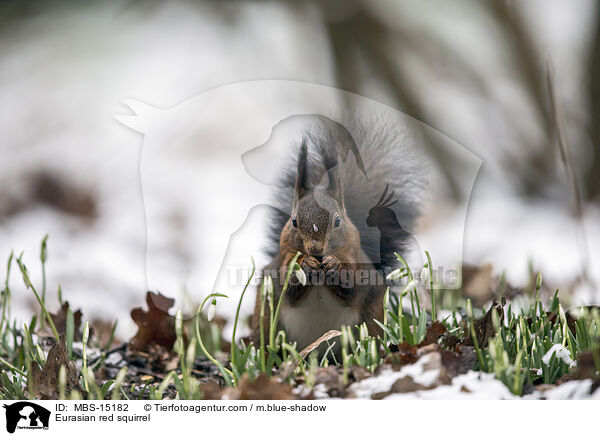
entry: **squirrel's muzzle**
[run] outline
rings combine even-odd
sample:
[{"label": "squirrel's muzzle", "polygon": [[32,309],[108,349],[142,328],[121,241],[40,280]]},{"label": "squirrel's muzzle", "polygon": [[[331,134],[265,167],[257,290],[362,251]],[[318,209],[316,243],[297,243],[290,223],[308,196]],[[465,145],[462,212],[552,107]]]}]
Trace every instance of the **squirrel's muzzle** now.
[{"label": "squirrel's muzzle", "polygon": [[304,242],[304,246],[306,253],[313,257],[317,258],[318,260],[322,259],[323,255],[323,242],[319,240],[311,239],[302,241]]}]

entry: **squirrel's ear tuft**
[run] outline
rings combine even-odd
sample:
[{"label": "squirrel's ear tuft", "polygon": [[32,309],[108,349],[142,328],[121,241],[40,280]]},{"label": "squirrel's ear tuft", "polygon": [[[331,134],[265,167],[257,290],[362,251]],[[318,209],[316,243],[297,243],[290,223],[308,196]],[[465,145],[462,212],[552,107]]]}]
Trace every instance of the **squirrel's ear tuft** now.
[{"label": "squirrel's ear tuft", "polygon": [[330,195],[340,201],[342,208],[344,203],[343,198],[343,192],[339,167],[338,164],[338,152],[337,147],[329,144],[322,144],[320,150],[322,156],[323,170],[320,175],[319,180],[326,172],[328,179],[328,184],[327,189]]},{"label": "squirrel's ear tuft", "polygon": [[328,176],[328,190],[331,196],[339,200],[343,207],[343,191],[338,163],[337,148],[335,147],[323,148],[324,165]]},{"label": "squirrel's ear tuft", "polygon": [[305,139],[303,139],[299,152],[297,169],[297,173],[295,185],[295,192],[296,198],[302,197],[309,189],[308,183],[307,152],[307,147]]},{"label": "squirrel's ear tuft", "polygon": [[339,200],[343,207],[344,202],[342,185],[339,172],[339,168],[336,166],[328,169],[328,182],[329,180],[328,190],[331,196]]}]

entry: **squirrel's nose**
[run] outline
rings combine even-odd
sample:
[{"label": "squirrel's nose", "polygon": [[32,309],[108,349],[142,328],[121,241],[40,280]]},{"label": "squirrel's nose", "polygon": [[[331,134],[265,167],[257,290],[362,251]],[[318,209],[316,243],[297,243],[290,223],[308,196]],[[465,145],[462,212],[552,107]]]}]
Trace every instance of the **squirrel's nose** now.
[{"label": "squirrel's nose", "polygon": [[318,259],[319,258],[323,256],[323,245],[320,241],[310,240],[309,241],[305,241],[304,245],[307,253],[308,254]]}]

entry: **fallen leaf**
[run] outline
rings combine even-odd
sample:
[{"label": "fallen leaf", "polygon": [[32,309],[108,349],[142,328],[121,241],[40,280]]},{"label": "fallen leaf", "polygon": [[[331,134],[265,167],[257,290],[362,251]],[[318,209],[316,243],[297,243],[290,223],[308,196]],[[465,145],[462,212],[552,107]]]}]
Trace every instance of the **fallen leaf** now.
[{"label": "fallen leaf", "polygon": [[[104,320],[98,319],[93,319],[90,323],[90,331],[93,331],[95,337],[98,342],[101,349],[106,348],[111,338],[114,326],[114,322],[109,322]],[[112,336],[112,348],[123,344],[123,340],[116,336]]]},{"label": "fallen leaf", "polygon": [[[428,371],[433,370],[438,371],[438,376],[432,384],[425,386],[408,375],[397,380],[389,391],[377,393],[372,396],[373,399],[381,399],[393,393],[403,393],[426,389],[431,389],[437,386],[450,383],[452,378],[472,370],[476,361],[476,355],[472,346],[458,345],[456,351],[443,349],[436,343],[429,344],[419,347],[403,343],[398,346],[398,351],[387,356],[385,360],[385,364],[391,364],[393,371],[399,371],[404,365],[413,365],[420,362],[423,366],[422,371]],[[420,360],[425,356],[429,356],[426,361]]]},{"label": "fallen leaf", "polygon": [[[52,319],[59,334],[66,334],[66,324],[67,314],[70,307],[68,302],[64,302],[58,312],[54,314],[50,313]],[[81,325],[82,313],[79,309],[73,313],[74,327],[74,334],[73,341],[81,341],[82,339]]]},{"label": "fallen leaf", "polygon": [[350,368],[350,373],[354,381],[360,381],[371,376],[372,375],[368,370],[361,366],[357,365],[352,365]]},{"label": "fallen leaf", "polygon": [[[600,374],[597,369],[598,365],[600,365],[600,348],[593,348],[595,349],[580,352],[577,356],[577,364],[574,369],[557,380],[557,384],[561,384],[567,381],[585,379],[592,379],[596,383],[600,381]],[[598,347],[599,343],[595,346]]]},{"label": "fallen leaf", "polygon": [[[588,313],[595,311],[600,311],[600,306],[594,305],[586,305],[584,306],[579,306],[566,311],[565,315],[567,326],[571,332],[575,337],[576,333],[576,327],[575,329],[577,319],[587,312]],[[558,319],[558,313],[552,312],[554,313],[548,313],[549,321],[553,323]]]},{"label": "fallen leaf", "polygon": [[320,344],[327,341],[331,339],[339,336],[342,334],[341,331],[335,330],[330,330],[324,334],[315,341],[303,349],[299,354],[303,359],[307,357],[309,353],[316,349]]},{"label": "fallen leaf", "polygon": [[384,362],[391,364],[395,367],[400,366],[407,364],[415,363],[417,359],[418,346],[412,345],[407,342],[405,342],[393,347],[389,347],[394,351],[385,357]]},{"label": "fallen leaf", "polygon": [[421,348],[417,361],[406,367],[411,370],[412,374],[406,374],[396,380],[388,391],[378,392],[371,395],[371,399],[381,399],[395,393],[404,393],[413,392],[421,390],[429,390],[439,386],[449,384],[451,381],[447,374],[443,361],[442,352],[437,344],[431,344]]},{"label": "fallen leaf", "polygon": [[222,397],[223,399],[236,400],[288,400],[297,398],[292,392],[290,384],[279,382],[276,378],[268,376],[264,374],[260,374],[255,381],[251,381],[247,373],[240,379],[237,387],[226,389]]},{"label": "fallen leaf", "polygon": [[371,398],[375,400],[382,399],[394,393],[406,393],[413,392],[421,390],[429,390],[434,388],[436,386],[425,386],[421,384],[415,382],[411,376],[408,375],[395,381],[389,391],[372,394]]},{"label": "fallen leaf", "polygon": [[[576,320],[574,316],[570,314],[571,313],[566,311],[565,316],[568,328],[575,337],[576,334]],[[560,318],[558,312],[547,312],[548,320],[551,324],[555,324],[556,322],[560,322]],[[531,325],[531,320],[529,317],[526,321]]]},{"label": "fallen leaf", "polygon": [[472,370],[477,359],[476,354],[473,347],[467,346],[458,346],[457,351],[441,350],[442,363],[443,363],[447,375],[450,379],[462,374],[466,374],[468,371]]},{"label": "fallen leaf", "polygon": [[426,336],[423,342],[418,345],[420,346],[437,343],[438,339],[446,332],[446,328],[440,321],[435,321],[427,327],[426,332]]},{"label": "fallen leaf", "polygon": [[128,342],[132,350],[148,350],[150,345],[157,344],[169,349],[171,349],[176,339],[175,326],[175,317],[168,314],[168,310],[174,305],[174,300],[165,296],[160,293],[148,292],[146,295],[146,300],[148,307],[147,313],[141,308],[136,308],[131,311],[131,317],[138,327],[137,334]]},{"label": "fallen leaf", "polygon": [[[302,399],[313,399],[314,388],[318,386],[318,388],[321,394],[326,393],[328,397],[335,398],[344,398],[347,394],[347,386],[354,382],[363,380],[372,376],[373,374],[364,368],[358,365],[351,365],[348,369],[348,383],[344,384],[344,371],[342,367],[333,365],[331,366],[317,368],[314,374],[313,389],[306,391],[299,391],[306,393],[300,395]],[[300,376],[295,379],[300,387],[305,381],[304,376]]]},{"label": "fallen leaf", "polygon": [[59,387],[58,379],[61,366],[64,366],[66,370],[66,391],[67,395],[73,388],[78,390],[79,386],[77,371],[74,364],[68,360],[68,354],[65,343],[65,336],[61,335],[59,341],[52,346],[49,352],[43,369],[40,369],[36,363],[32,363],[31,370],[28,379],[28,390],[34,397],[42,399],[58,399],[59,395],[58,391]]},{"label": "fallen leaf", "polygon": [[446,328],[440,321],[436,321],[427,326],[425,339],[420,343],[416,345],[412,345],[406,342],[396,345],[394,344],[389,347],[392,352],[386,356],[385,362],[395,365],[402,365],[416,362],[418,356],[431,351],[424,348],[433,344],[437,345],[438,339],[446,333]]},{"label": "fallen leaf", "polygon": [[344,397],[346,394],[346,388],[343,382],[343,373],[341,368],[334,366],[329,366],[327,367],[319,367],[315,372],[314,386],[323,385],[329,397]]},{"label": "fallen leaf", "polygon": [[[476,339],[480,348],[486,347],[489,339],[496,333],[493,323],[492,318],[493,311],[496,311],[500,324],[502,323],[504,316],[503,305],[500,305],[497,301],[493,301],[491,306],[484,316],[473,321]],[[465,345],[472,346],[473,345],[472,335],[470,334],[468,325],[465,325],[465,337],[462,342]]]},{"label": "fallen leaf", "polygon": [[458,347],[462,345],[463,341],[464,340],[454,334],[451,334],[447,332],[442,336],[441,342],[440,342],[443,348],[451,350],[456,351]]}]

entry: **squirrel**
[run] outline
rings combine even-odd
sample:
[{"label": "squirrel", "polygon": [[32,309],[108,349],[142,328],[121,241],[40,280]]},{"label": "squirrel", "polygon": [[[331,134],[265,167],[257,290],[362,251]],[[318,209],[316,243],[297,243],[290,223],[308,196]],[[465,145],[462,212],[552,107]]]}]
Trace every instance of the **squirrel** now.
[{"label": "squirrel", "polygon": [[[281,307],[277,329],[284,329],[288,342],[296,342],[298,350],[302,350],[330,330],[346,325],[351,327],[365,323],[371,335],[381,334],[375,320],[382,320],[386,287],[385,274],[398,266],[394,252],[404,253],[412,236],[404,228],[410,228],[419,214],[419,203],[414,191],[422,186],[412,153],[405,145],[401,136],[392,134],[389,128],[374,131],[372,122],[356,125],[354,136],[341,124],[325,116],[312,116],[309,126],[303,133],[297,153],[292,153],[287,166],[283,169],[275,195],[277,207],[272,216],[269,236],[273,248],[268,253],[273,260],[263,269],[263,281],[268,274],[272,277],[275,308],[280,298],[288,267],[297,252],[301,253],[297,263],[307,276],[305,285],[292,273]],[[255,344],[259,340],[261,297],[258,291],[251,325]],[[265,332],[269,327],[268,303],[263,318]]]}]

